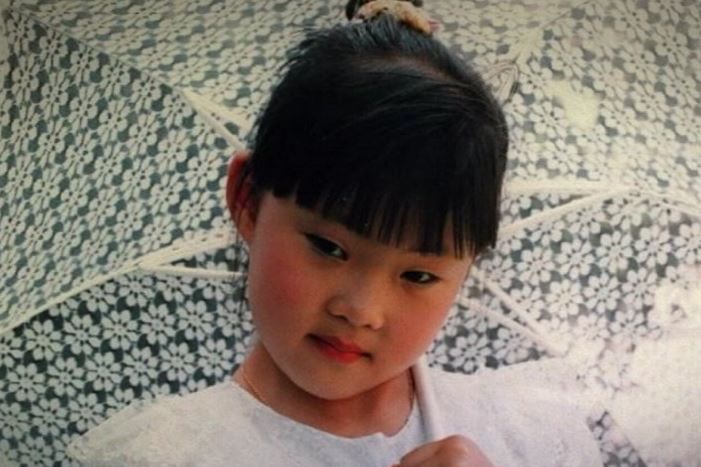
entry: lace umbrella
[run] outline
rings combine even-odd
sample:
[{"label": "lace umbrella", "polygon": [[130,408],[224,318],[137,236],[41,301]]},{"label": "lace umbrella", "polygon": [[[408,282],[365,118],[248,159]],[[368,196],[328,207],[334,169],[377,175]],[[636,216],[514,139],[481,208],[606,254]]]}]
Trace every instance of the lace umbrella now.
[{"label": "lace umbrella", "polygon": [[[231,245],[231,228],[223,215],[220,189],[227,150],[209,127],[236,145],[235,136],[244,136],[274,81],[284,53],[305,26],[324,27],[343,21],[342,6],[316,0],[244,2],[209,1],[167,2],[17,1],[6,20],[10,48],[0,144],[12,163],[0,161],[0,183],[15,189],[11,203],[2,198],[3,246],[4,283],[1,299],[5,334],[0,339],[0,462],[37,464],[63,461],[67,441],[138,398],[195,390],[225,378],[242,357],[251,327],[233,272],[242,270],[245,254]],[[579,370],[579,382],[609,409],[592,419],[606,465],[672,463],[695,441],[692,424],[671,423],[664,440],[631,416],[630,407],[664,407],[658,393],[657,379],[642,375],[652,365],[645,357],[659,347],[665,367],[674,359],[688,372],[694,369],[688,344],[694,331],[673,331],[653,322],[655,297],[666,323],[689,324],[695,305],[680,290],[693,290],[693,273],[683,269],[701,263],[699,214],[698,75],[699,10],[692,2],[519,1],[500,2],[444,0],[426,3],[429,11],[441,24],[440,38],[477,63],[505,99],[513,140],[500,244],[491,254],[481,259],[449,321],[429,354],[434,364],[465,373],[504,366],[528,372],[537,368],[525,361],[556,357]],[[189,197],[163,194],[167,211],[149,232],[160,232],[139,244],[148,229],[131,221],[93,220],[113,234],[126,224],[125,242],[72,237],[73,248],[83,247],[83,263],[42,263],[54,250],[45,245],[68,227],[28,243],[30,226],[45,225],[56,196],[40,196],[33,179],[11,179],[14,167],[52,153],[46,144],[128,155],[132,164],[114,170],[137,174],[154,185],[171,186],[171,180],[152,177],[144,160],[152,160],[160,175],[166,166],[185,182],[210,180],[197,202],[209,206],[198,221],[182,221],[171,211],[183,211]],[[119,89],[123,108],[156,115],[125,123],[131,131],[144,130],[144,137],[130,136],[119,123],[100,125],[113,89]],[[75,144],[65,123],[81,100],[94,103],[83,111],[90,139]],[[162,204],[139,197],[135,209],[120,208],[117,217],[154,209]],[[186,122],[178,138],[165,137],[158,121]],[[55,162],[34,170],[42,180],[58,180]],[[51,128],[33,124],[37,111],[57,116]],[[18,223],[18,204],[32,212],[31,225]],[[78,91],[50,93],[52,79]],[[687,382],[676,377],[675,394],[689,394]],[[178,171],[187,166],[212,174],[191,176]],[[112,174],[112,195],[125,181]],[[626,405],[624,395],[635,395],[636,388],[646,391]],[[87,198],[100,199],[101,190],[87,190]],[[74,192],[57,181],[62,197]],[[103,76],[113,76],[111,88],[102,84]],[[93,178],[91,170],[71,181]],[[34,206],[33,199],[46,199],[47,206]],[[31,244],[42,254],[29,256]],[[30,283],[48,269],[55,272]]]}]

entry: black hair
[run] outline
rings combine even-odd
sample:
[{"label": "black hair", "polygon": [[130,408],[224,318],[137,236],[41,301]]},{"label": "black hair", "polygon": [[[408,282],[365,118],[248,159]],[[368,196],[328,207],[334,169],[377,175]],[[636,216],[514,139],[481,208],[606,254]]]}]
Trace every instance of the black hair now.
[{"label": "black hair", "polygon": [[356,233],[397,245],[404,240],[410,227],[418,252],[442,253],[445,228],[450,224],[457,257],[478,254],[496,241],[501,188],[506,162],[508,135],[503,113],[480,76],[438,41],[397,22],[394,18],[383,15],[367,23],[353,23],[310,33],[290,54],[286,70],[258,121],[250,160],[237,183],[249,178],[254,195],[269,191],[278,198],[294,197],[296,204],[339,222]]}]

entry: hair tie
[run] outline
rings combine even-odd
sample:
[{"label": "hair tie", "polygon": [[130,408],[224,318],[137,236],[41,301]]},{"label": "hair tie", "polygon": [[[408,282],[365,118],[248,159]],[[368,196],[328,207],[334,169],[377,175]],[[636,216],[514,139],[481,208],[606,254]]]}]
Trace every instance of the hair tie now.
[{"label": "hair tie", "polygon": [[366,22],[375,18],[382,14],[388,14],[409,27],[430,36],[437,27],[437,24],[428,17],[425,12],[418,8],[423,2],[420,0],[350,0],[346,6],[346,15],[351,20],[358,20]]}]

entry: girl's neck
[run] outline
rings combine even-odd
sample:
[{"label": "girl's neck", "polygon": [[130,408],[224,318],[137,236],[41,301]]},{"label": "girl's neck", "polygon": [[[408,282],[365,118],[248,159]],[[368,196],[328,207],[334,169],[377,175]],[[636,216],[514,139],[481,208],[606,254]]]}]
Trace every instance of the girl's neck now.
[{"label": "girl's neck", "polygon": [[408,419],[412,409],[414,394],[413,380],[409,371],[370,390],[345,399],[337,400],[322,399],[301,389],[282,372],[272,360],[263,346],[259,342],[233,376],[234,380],[258,400],[280,414],[296,421],[339,436],[353,438],[380,432],[390,436],[400,431]]}]

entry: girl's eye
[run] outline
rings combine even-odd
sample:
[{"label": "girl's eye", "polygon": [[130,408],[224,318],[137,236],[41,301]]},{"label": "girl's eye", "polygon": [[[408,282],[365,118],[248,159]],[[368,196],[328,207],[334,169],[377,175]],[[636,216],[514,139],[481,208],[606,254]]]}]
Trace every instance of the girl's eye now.
[{"label": "girl's eye", "polygon": [[346,260],[347,256],[346,252],[333,242],[317,235],[309,234],[305,234],[305,236],[312,245],[314,249],[323,255],[337,259]]},{"label": "girl's eye", "polygon": [[438,277],[428,272],[422,271],[405,271],[401,277],[406,280],[413,283],[423,285],[432,283],[437,281]]}]

